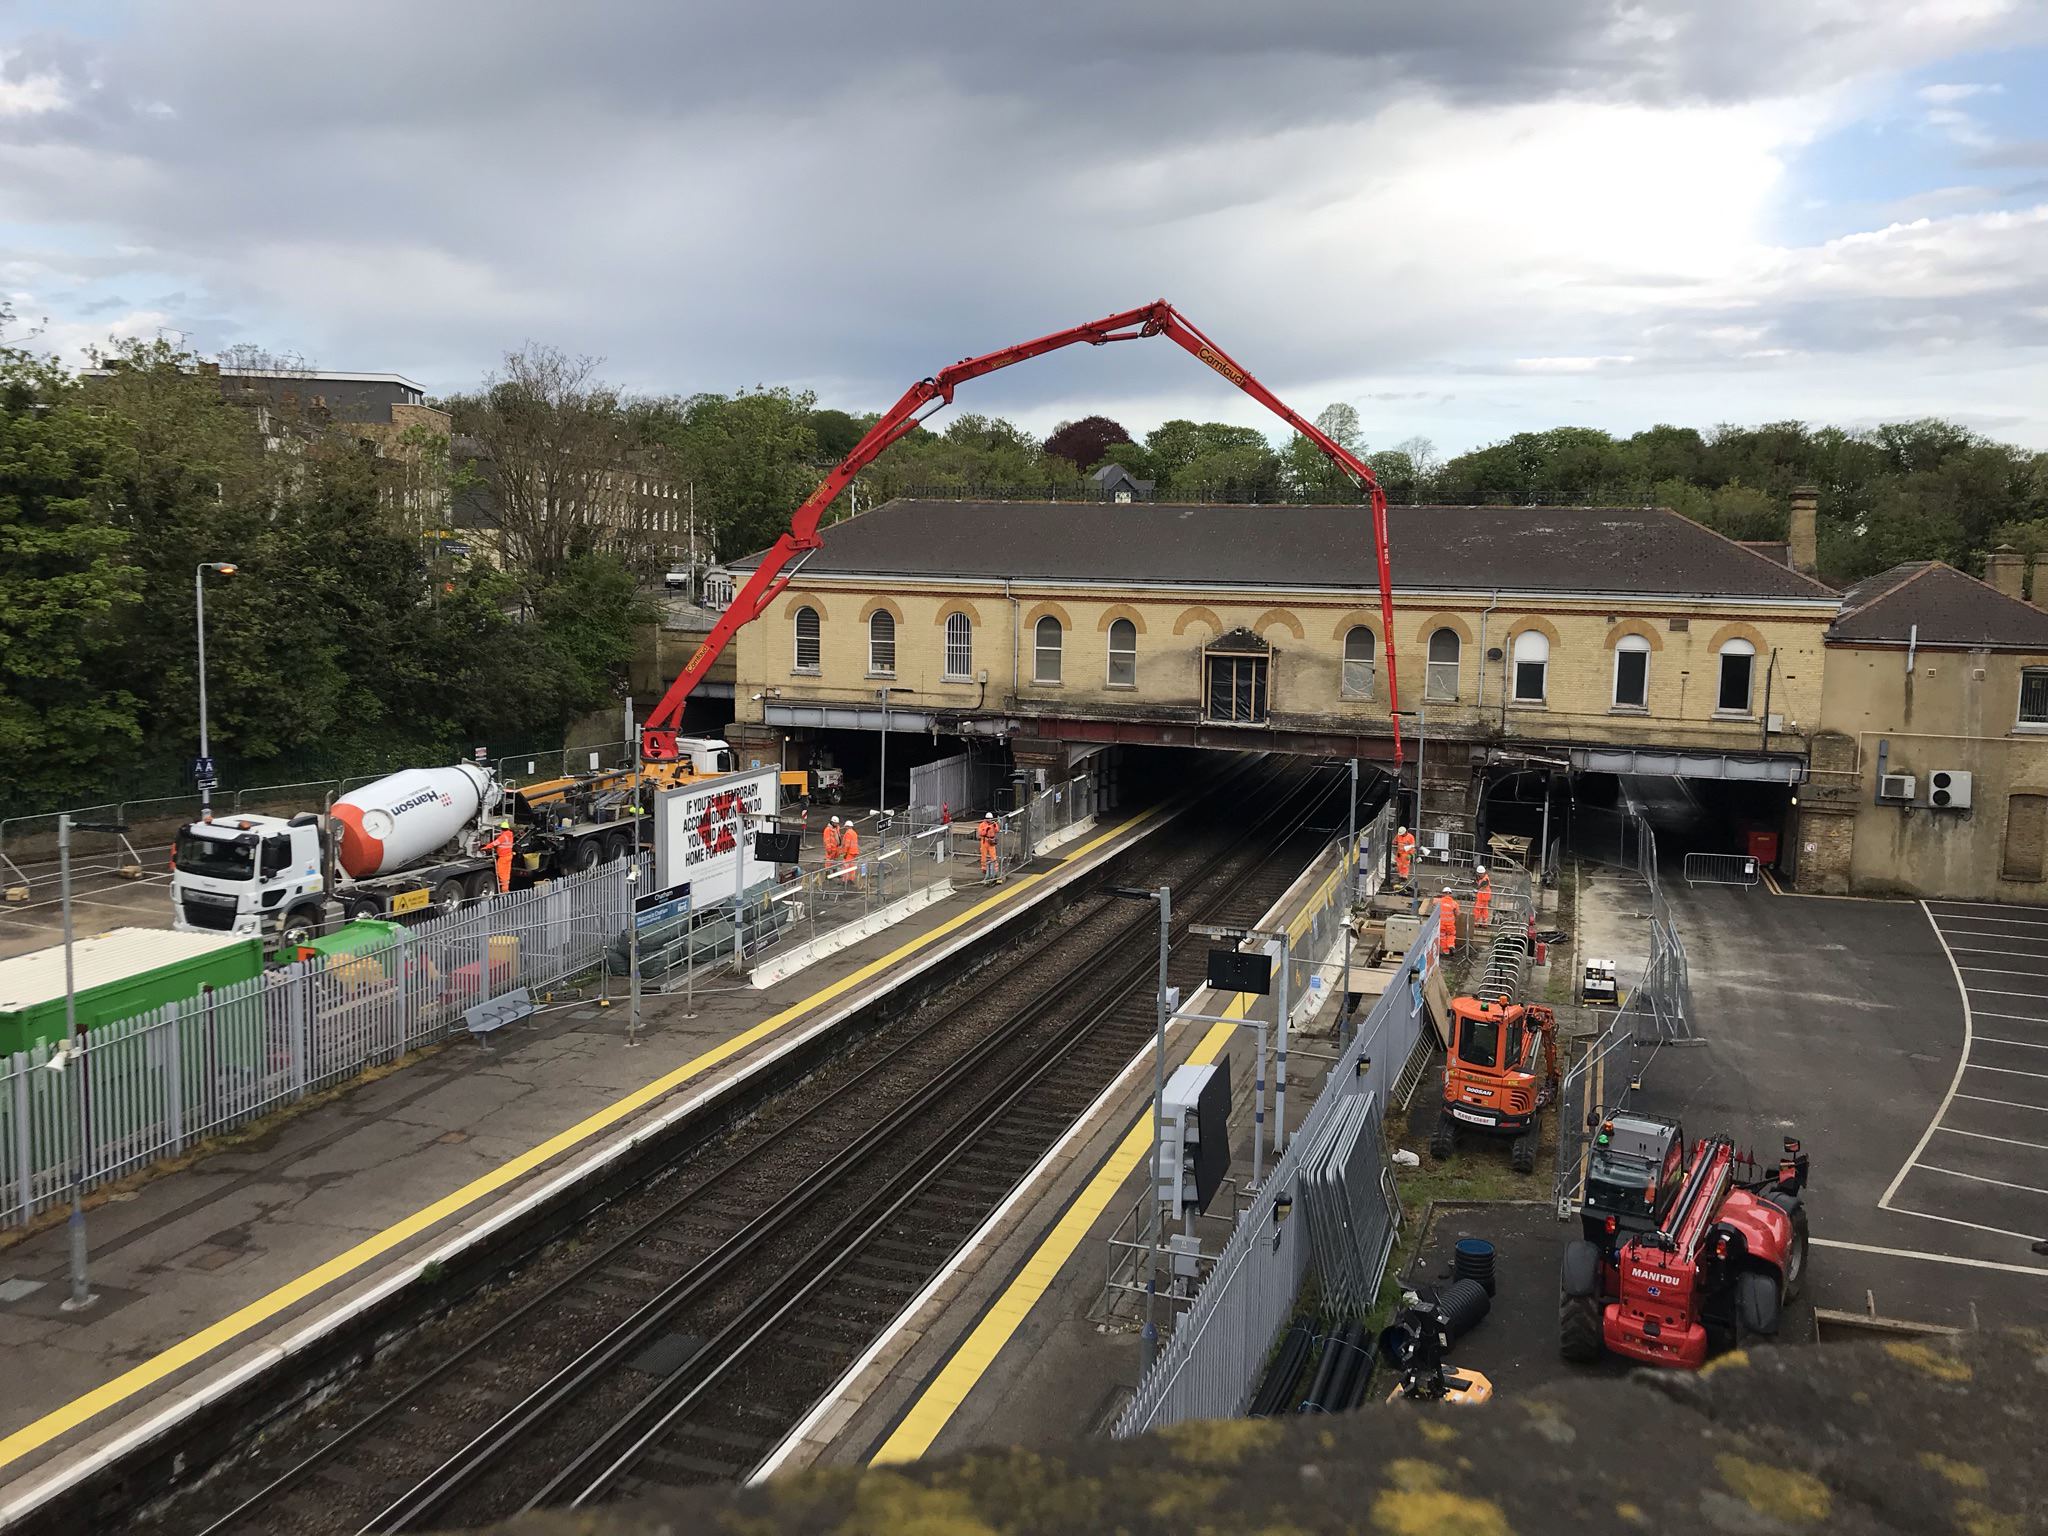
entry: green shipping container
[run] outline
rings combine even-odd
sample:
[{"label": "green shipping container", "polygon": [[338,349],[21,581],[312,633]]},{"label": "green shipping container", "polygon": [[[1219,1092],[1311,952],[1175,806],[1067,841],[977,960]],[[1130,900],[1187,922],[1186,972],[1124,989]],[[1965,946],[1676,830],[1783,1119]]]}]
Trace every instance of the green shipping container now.
[{"label": "green shipping container", "polygon": [[[260,937],[126,927],[77,941],[71,946],[77,1019],[82,1031],[198,997],[205,988],[218,988],[253,978],[264,970]],[[62,945],[0,961],[0,1055],[23,1051],[39,1043],[61,1041],[65,1035],[65,965]]]}]

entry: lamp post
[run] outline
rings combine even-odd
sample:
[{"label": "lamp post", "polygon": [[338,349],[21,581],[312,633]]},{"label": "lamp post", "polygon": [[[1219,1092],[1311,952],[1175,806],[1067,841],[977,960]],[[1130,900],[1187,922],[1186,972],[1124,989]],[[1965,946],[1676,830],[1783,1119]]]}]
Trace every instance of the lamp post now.
[{"label": "lamp post", "polygon": [[204,574],[210,570],[225,576],[237,574],[237,565],[225,562],[200,562],[195,568],[195,615],[197,639],[199,726],[199,767],[197,777],[201,800],[202,820],[210,821],[213,780],[208,725],[205,642],[204,597]]},{"label": "lamp post", "polygon": [[1161,1224],[1160,1195],[1161,1178],[1160,1155],[1164,1126],[1164,1096],[1167,1023],[1171,1009],[1168,986],[1171,914],[1171,887],[1164,885],[1156,889],[1110,887],[1111,894],[1124,899],[1156,902],[1158,910],[1159,973],[1156,1006],[1155,1079],[1153,1101],[1153,1132],[1149,1161],[1150,1187],[1145,1198],[1144,1234],[1147,1254],[1146,1303],[1142,1333],[1141,1378],[1149,1372],[1157,1356],[1158,1332],[1156,1317],[1159,1236]]}]

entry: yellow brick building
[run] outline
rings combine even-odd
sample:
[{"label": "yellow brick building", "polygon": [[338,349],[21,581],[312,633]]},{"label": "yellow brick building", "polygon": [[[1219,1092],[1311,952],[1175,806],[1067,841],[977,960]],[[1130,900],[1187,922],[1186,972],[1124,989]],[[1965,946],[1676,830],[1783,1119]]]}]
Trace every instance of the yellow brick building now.
[{"label": "yellow brick building", "polygon": [[[835,526],[760,620],[739,632],[736,687],[739,724],[793,731],[877,731],[886,698],[890,730],[1006,740],[1030,761],[1054,763],[1111,742],[1391,757],[1387,652],[1365,510],[1352,507],[895,501]],[[1790,786],[1799,780],[1821,709],[1823,638],[1838,598],[1821,584],[1665,510],[1397,507],[1390,514],[1395,600],[1393,643],[1407,738],[1427,737],[1429,819],[1468,826],[1488,771],[1523,754],[1591,771],[1666,773]]]}]

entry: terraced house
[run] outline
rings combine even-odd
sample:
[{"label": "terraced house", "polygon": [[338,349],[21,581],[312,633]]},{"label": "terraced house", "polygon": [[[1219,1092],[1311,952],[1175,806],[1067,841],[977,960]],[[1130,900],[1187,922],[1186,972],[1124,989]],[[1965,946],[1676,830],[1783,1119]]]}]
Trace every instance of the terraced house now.
[{"label": "terraced house", "polygon": [[[1355,506],[1009,503],[897,500],[833,526],[762,619],[739,632],[737,694],[740,727],[858,744],[886,727],[939,740],[1004,740],[1019,760],[1056,775],[1109,747],[1252,749],[1391,760],[1384,633],[1365,509]],[[1394,637],[1410,763],[1424,749],[1424,828],[1469,836],[1491,790],[1535,767],[1588,774],[1651,773],[1756,787],[1758,819],[1777,825],[1805,773],[1811,734],[1820,726],[1824,637],[1839,598],[1811,577],[1660,508],[1394,507]]]}]

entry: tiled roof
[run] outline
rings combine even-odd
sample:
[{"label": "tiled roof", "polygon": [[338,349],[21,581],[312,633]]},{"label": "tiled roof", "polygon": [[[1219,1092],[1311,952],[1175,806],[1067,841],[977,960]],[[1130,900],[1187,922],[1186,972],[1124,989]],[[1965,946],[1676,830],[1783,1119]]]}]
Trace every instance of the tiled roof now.
[{"label": "tiled roof", "polygon": [[2048,612],[2009,596],[1939,561],[1903,563],[1858,583],[1844,594],[1842,611],[1827,633],[1830,642],[1906,643],[1911,639],[1922,645],[2048,651]]},{"label": "tiled roof", "polygon": [[[1327,588],[1377,585],[1368,512],[1359,506],[1049,503],[898,499],[823,529],[823,546],[805,563],[806,574],[917,578],[944,577]],[[1770,598],[1833,602],[1832,590],[1665,508],[1397,506],[1388,511],[1393,574],[1399,590],[1491,590]]]}]

